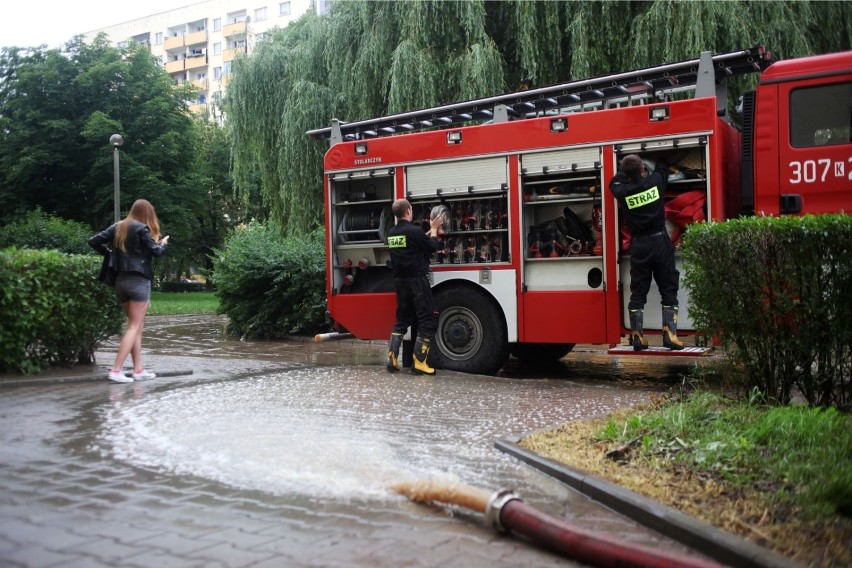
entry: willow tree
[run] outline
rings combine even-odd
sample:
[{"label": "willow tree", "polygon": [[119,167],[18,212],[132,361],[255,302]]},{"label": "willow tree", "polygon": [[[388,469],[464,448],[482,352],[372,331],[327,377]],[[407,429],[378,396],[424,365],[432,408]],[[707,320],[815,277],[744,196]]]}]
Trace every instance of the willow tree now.
[{"label": "willow tree", "polygon": [[234,190],[246,200],[251,194],[255,184],[259,183],[260,194],[270,213],[270,217],[289,233],[300,234],[315,228],[320,221],[317,213],[322,208],[322,197],[318,185],[323,148],[305,138],[305,131],[327,121],[334,104],[334,95],[324,83],[326,71],[324,43],[327,20],[309,14],[284,30],[278,30],[260,41],[251,57],[241,57],[234,61],[233,75],[224,104],[232,137]]},{"label": "willow tree", "polygon": [[251,55],[236,60],[224,105],[233,135],[235,188],[243,197],[251,194],[252,185],[259,179],[261,195],[272,217],[287,234],[303,233],[321,224],[321,157],[326,147],[305,137],[306,130],[329,124],[333,117],[355,120],[385,113],[496,93],[504,89],[502,74],[503,63],[497,47],[485,31],[485,2],[443,2],[435,0],[417,0],[410,2],[380,2],[354,1],[337,3],[328,19],[311,14],[262,40]]},{"label": "willow tree", "polygon": [[392,3],[382,2],[351,1],[336,4],[329,22],[328,43],[327,47],[328,83],[340,95],[342,106],[338,110],[344,113],[341,117],[351,120],[371,117],[385,112],[387,105],[387,78],[394,51],[400,40],[398,17]]},{"label": "willow tree", "polygon": [[236,190],[245,197],[259,178],[261,198],[285,233],[302,233],[321,224],[322,155],[328,146],[304,136],[307,130],[328,125],[333,117],[348,121],[492,95],[511,90],[582,78],[695,57],[702,51],[729,51],[763,44],[782,58],[849,49],[852,42],[852,2],[779,2],[663,0],[590,2],[566,1],[403,0],[392,2],[365,0],[337,0],[328,18],[308,14],[286,28],[266,37],[249,56],[236,60],[225,106],[234,137],[233,162]]}]

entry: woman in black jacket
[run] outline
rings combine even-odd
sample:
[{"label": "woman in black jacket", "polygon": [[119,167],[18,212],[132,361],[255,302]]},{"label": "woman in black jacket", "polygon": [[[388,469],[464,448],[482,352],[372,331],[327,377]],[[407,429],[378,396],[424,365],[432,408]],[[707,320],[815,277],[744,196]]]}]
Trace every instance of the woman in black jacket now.
[{"label": "woman in black jacket", "polygon": [[[155,374],[144,369],[141,359],[141,343],[144,321],[150,302],[151,282],[153,278],[152,257],[164,255],[169,236],[160,237],[160,227],[154,208],[147,200],[139,199],[134,202],[126,218],[93,236],[88,242],[99,254],[106,255],[112,249],[114,265],[117,275],[115,283],[115,294],[128,319],[127,327],[119,346],[114,363],[108,377],[111,382],[125,383],[154,378]],[[132,378],[125,375],[122,368],[129,353],[134,364]]]}]

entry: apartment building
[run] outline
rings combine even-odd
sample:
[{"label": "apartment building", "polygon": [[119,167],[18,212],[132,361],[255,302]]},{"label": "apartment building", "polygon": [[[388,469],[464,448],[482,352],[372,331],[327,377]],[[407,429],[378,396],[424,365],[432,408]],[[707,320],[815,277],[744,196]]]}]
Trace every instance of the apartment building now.
[{"label": "apartment building", "polygon": [[134,42],[146,45],[177,84],[191,82],[199,89],[197,99],[189,103],[192,112],[201,112],[209,108],[213,117],[221,120],[221,113],[217,104],[226,90],[232,62],[239,54],[250,53],[263,34],[273,28],[283,28],[312,8],[323,14],[328,10],[328,0],[206,0],[148,16],[91,31],[84,34],[88,42],[100,33],[104,33],[118,46]]}]

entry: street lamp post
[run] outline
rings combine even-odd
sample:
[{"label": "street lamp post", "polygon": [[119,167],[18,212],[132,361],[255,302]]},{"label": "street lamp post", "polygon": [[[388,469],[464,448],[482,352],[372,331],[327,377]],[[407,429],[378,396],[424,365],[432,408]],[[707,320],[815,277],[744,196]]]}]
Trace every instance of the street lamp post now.
[{"label": "street lamp post", "polygon": [[123,145],[123,137],[119,134],[113,134],[110,138],[110,142],[114,149],[113,155],[114,169],[114,222],[120,222],[120,190],[119,147]]}]

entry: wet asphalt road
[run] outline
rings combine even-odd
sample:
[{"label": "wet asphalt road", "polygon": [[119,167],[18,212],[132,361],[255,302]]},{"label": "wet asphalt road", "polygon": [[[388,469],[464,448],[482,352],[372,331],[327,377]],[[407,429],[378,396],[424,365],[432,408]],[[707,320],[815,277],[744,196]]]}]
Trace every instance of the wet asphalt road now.
[{"label": "wet asphalt road", "polygon": [[[384,344],[363,342],[243,342],[220,335],[222,318],[149,318],[143,348],[147,367],[177,375],[119,386],[103,381],[0,388],[0,563],[4,566],[379,566],[568,566],[576,563],[485,527],[479,514],[455,508],[413,504],[387,488],[393,482],[425,478],[460,482],[490,490],[513,487],[529,504],[582,527],[628,541],[684,553],[686,548],[609,510],[493,448],[494,440],[636,404],[680,381],[691,361],[641,361],[586,352],[574,353],[548,371],[529,371],[510,364],[497,378],[444,372],[436,379],[384,372]],[[109,345],[99,357],[98,373],[110,362]]]}]

